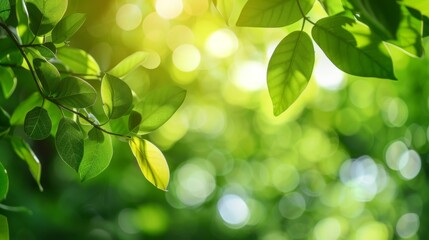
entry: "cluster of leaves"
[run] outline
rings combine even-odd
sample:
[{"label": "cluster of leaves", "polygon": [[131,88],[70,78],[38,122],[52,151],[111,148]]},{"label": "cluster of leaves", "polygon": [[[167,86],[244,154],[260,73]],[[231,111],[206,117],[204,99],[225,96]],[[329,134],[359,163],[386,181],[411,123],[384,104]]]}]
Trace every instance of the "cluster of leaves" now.
[{"label": "cluster of leaves", "polygon": [[[12,0],[0,2],[0,86],[4,98],[9,99],[14,93],[24,97],[18,106],[9,113],[0,105],[0,137],[10,140],[11,145],[16,154],[28,164],[30,171],[40,188],[41,164],[30,146],[32,141],[45,139],[51,136],[55,138],[56,149],[61,159],[78,173],[82,181],[94,177],[102,172],[110,163],[113,153],[111,136],[115,136],[122,140],[127,141],[145,177],[158,188],[166,190],[169,180],[169,169],[163,154],[156,146],[141,137],[156,129],[165,123],[181,105],[186,95],[185,90],[172,86],[163,86],[152,89],[144,96],[137,96],[122,78],[137,68],[148,57],[146,52],[137,52],[124,59],[108,71],[101,71],[96,61],[85,50],[68,47],[68,39],[80,29],[86,19],[85,14],[75,13],[65,16],[68,0]],[[6,197],[9,187],[7,172],[0,162],[0,201]],[[15,88],[20,81],[36,86],[30,93]],[[24,135],[15,130],[23,127]]]},{"label": "cluster of leaves", "polygon": [[[421,38],[428,35],[427,29],[422,28],[429,26],[429,6],[425,0],[384,0],[380,1],[362,0],[318,0],[328,15],[315,22],[307,16],[316,3],[316,0],[272,0],[266,1],[248,0],[241,12],[236,23],[237,26],[271,28],[288,26],[302,19],[302,28],[287,35],[277,46],[269,62],[267,73],[267,80],[269,92],[273,103],[273,111],[275,115],[279,115],[291,106],[305,89],[312,74],[315,58],[313,41],[319,46],[330,60],[341,70],[352,75],[396,80],[392,60],[385,43],[390,44],[402,49],[411,56],[420,57],[424,54]],[[226,1],[214,0],[214,3],[221,11],[225,9]],[[311,37],[303,30],[306,22],[312,24]]]}]

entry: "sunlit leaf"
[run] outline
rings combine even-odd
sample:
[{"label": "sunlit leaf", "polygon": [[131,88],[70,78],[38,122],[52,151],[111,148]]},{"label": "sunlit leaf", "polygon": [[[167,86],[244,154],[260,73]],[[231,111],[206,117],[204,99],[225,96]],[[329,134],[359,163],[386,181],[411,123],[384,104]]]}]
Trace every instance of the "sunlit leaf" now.
[{"label": "sunlit leaf", "polygon": [[38,36],[46,34],[54,28],[56,24],[60,21],[64,14],[67,8],[68,0],[27,0],[26,3],[30,18],[30,27],[33,33]]},{"label": "sunlit leaf", "polygon": [[36,106],[40,106],[42,102],[42,99],[39,93],[36,92],[34,93],[24,100],[20,102],[20,103],[15,109],[11,116],[10,121],[11,125],[22,125],[24,124],[24,120],[27,113]]},{"label": "sunlit leaf", "polygon": [[54,52],[49,48],[43,45],[38,45],[33,47],[40,53],[41,57],[42,56],[46,59],[48,60],[56,57]]},{"label": "sunlit leaf", "polygon": [[60,78],[60,74],[55,66],[43,59],[37,58],[33,60],[33,65],[36,72],[38,78],[42,84],[43,88],[49,97],[55,91],[59,84],[61,79]]},{"label": "sunlit leaf", "polygon": [[404,5],[408,6],[415,9],[416,10],[420,11],[422,15],[424,15],[427,17],[429,17],[429,9],[427,0],[402,0],[400,3]]},{"label": "sunlit leaf", "polygon": [[[237,23],[238,26],[261,27],[280,27],[289,25],[303,18],[300,8],[297,0],[271,0],[267,1],[255,0],[249,0],[244,7],[241,13]],[[308,13],[314,4],[314,0],[300,0],[299,3],[304,14]]]},{"label": "sunlit leaf", "polygon": [[55,27],[52,32],[52,39],[54,43],[59,43],[63,42],[67,40],[77,32],[86,20],[86,14],[80,13],[74,13],[72,14],[67,16],[60,20],[60,21]]},{"label": "sunlit leaf", "polygon": [[144,99],[135,106],[134,110],[141,114],[142,120],[140,125],[139,132],[141,134],[147,133],[156,129],[163,125],[174,114],[184,101],[186,95],[186,91],[180,88],[171,86],[166,86],[154,89],[148,92]]},{"label": "sunlit leaf", "polygon": [[42,168],[39,160],[28,144],[22,139],[20,138],[15,137],[11,139],[12,146],[15,152],[20,158],[26,162],[32,175],[39,187],[40,191],[43,191],[43,188],[40,182]]},{"label": "sunlit leaf", "polygon": [[0,1],[0,20],[4,22],[9,18],[10,12],[11,8],[10,10],[10,5],[9,1],[5,0],[7,1]]},{"label": "sunlit leaf", "polygon": [[84,142],[83,135],[82,131],[77,123],[72,120],[67,118],[64,118],[60,120],[57,132],[55,139],[55,143],[57,151],[62,160],[71,167],[77,172],[78,170],[84,154]]},{"label": "sunlit leaf", "polygon": [[114,119],[122,116],[129,112],[131,107],[133,98],[132,97],[132,93],[130,88],[125,82],[118,78],[108,74],[107,74],[102,78],[101,89],[101,96],[105,111],[108,117]]},{"label": "sunlit leaf", "polygon": [[8,192],[9,186],[9,182],[8,175],[6,170],[0,161],[0,202],[4,199],[6,198]]},{"label": "sunlit leaf", "polygon": [[147,140],[141,139],[137,137],[133,137],[129,142],[130,147],[132,152],[136,159],[143,174],[147,180],[158,188],[162,190],[166,190],[169,182],[170,175],[168,165],[165,158],[162,153],[157,147]]},{"label": "sunlit leaf", "polygon": [[80,49],[65,47],[57,49],[57,58],[73,73],[93,75],[100,75],[100,69],[97,63],[93,57],[88,53]]},{"label": "sunlit leaf", "polygon": [[98,175],[106,169],[110,163],[113,153],[112,143],[110,135],[106,135],[101,131],[95,128],[94,128],[88,132],[88,139],[85,139],[84,144],[84,155],[79,167],[79,171],[80,179],[84,181],[94,177]]},{"label": "sunlit leaf", "polygon": [[274,115],[277,116],[286,110],[299,96],[305,88],[312,74],[315,59],[313,45],[309,36],[304,31],[296,31],[286,36],[279,44],[276,48],[269,62],[267,73],[267,79],[269,92],[273,103]]},{"label": "sunlit leaf", "polygon": [[52,127],[52,123],[49,115],[47,111],[44,109],[40,107],[35,107],[35,108],[28,112],[25,118],[24,125],[24,130],[27,135],[31,138],[37,140],[46,139],[49,135]]},{"label": "sunlit leaf", "polygon": [[2,108],[0,106],[0,138],[8,133],[10,128],[10,117],[8,113]]},{"label": "sunlit leaf", "polygon": [[29,43],[34,40],[35,36],[34,35],[31,31],[29,25],[29,17],[27,9],[25,4],[25,0],[17,0],[16,3],[15,7],[17,20],[18,20],[18,24],[16,28],[18,35],[21,41],[21,43],[25,44]]},{"label": "sunlit leaf", "polygon": [[0,239],[5,240],[9,240],[9,228],[8,221],[6,217],[2,215],[0,215]]},{"label": "sunlit leaf", "polygon": [[396,79],[393,72],[393,64],[382,41],[375,35],[371,33],[369,28],[362,24],[357,23],[352,19],[340,16],[334,16],[320,19],[312,29],[312,35],[314,40],[320,47],[331,61],[340,69],[349,74],[366,77],[374,77],[390,79]]},{"label": "sunlit leaf", "polygon": [[88,107],[94,104],[96,100],[97,96],[96,90],[87,82],[77,77],[70,76],[62,79],[54,96],[54,99],[59,103],[74,108],[83,108]]},{"label": "sunlit leaf", "polygon": [[331,16],[344,11],[344,8],[342,4],[342,0],[322,0],[320,1],[319,1],[322,5],[327,13]]},{"label": "sunlit leaf", "polygon": [[141,52],[136,52],[129,56],[124,59],[120,62],[114,67],[110,70],[108,72],[109,74],[117,77],[120,78],[124,76],[137,67],[146,59],[148,55],[146,52],[143,52],[139,51]]},{"label": "sunlit leaf", "polygon": [[2,90],[3,95],[6,99],[10,97],[12,95],[16,88],[17,82],[17,78],[16,78],[14,73],[11,68],[3,67],[0,66],[0,78],[1,82],[0,87]]}]

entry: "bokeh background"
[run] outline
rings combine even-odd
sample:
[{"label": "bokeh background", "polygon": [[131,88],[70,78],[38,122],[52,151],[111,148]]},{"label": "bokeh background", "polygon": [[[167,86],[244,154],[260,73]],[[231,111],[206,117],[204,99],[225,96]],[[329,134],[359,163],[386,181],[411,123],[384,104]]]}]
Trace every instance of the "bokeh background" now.
[{"label": "bokeh background", "polygon": [[[288,33],[301,25],[275,29],[237,28],[225,23],[233,21],[245,0],[236,1],[232,8],[220,14],[208,0],[69,0],[69,12],[87,12],[87,22],[69,44],[87,50],[99,63],[102,69],[107,70],[129,54],[142,49],[151,55],[135,72],[127,76],[126,82],[142,96],[152,84],[162,81],[171,82],[187,90],[188,94],[183,106],[164,126],[147,136],[165,153],[172,175],[168,193],[158,190],[145,180],[125,142],[115,140],[113,160],[107,170],[95,179],[80,184],[77,176],[56,154],[52,138],[31,143],[43,164],[42,181],[44,192],[39,192],[24,162],[18,159],[5,141],[0,144],[2,162],[9,171],[10,191],[5,204],[25,207],[32,212],[1,212],[8,217],[12,239],[125,239],[249,239],[272,240],[310,239],[321,240],[348,239],[364,240],[403,239],[427,239],[429,219],[428,163],[429,113],[429,57],[414,59],[390,45],[398,81],[354,77],[345,75],[331,64],[319,49],[312,78],[306,91],[290,109],[279,117],[274,117],[266,85],[266,69],[269,58],[278,42]],[[323,13],[317,4],[311,13],[316,16]],[[429,52],[429,42],[426,38],[425,49]]]}]

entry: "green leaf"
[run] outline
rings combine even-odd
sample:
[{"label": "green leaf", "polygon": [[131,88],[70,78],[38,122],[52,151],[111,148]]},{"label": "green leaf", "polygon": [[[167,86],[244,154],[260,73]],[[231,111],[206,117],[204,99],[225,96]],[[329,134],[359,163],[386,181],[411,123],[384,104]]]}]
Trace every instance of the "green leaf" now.
[{"label": "green leaf", "polygon": [[3,165],[2,165],[0,161],[0,202],[6,198],[8,192],[9,186],[9,181],[7,172]]},{"label": "green leaf", "polygon": [[186,91],[180,88],[171,86],[163,86],[149,91],[145,98],[135,106],[134,110],[141,114],[142,118],[139,130],[139,134],[142,134],[150,132],[158,128],[166,122],[174,114],[184,101],[186,95]]},{"label": "green leaf", "polygon": [[129,56],[124,59],[120,62],[114,67],[110,70],[108,72],[109,74],[117,77],[120,78],[124,76],[139,66],[146,59],[148,55],[146,52],[143,52],[139,51],[141,52],[136,52]]},{"label": "green leaf", "polygon": [[72,76],[62,79],[54,96],[54,98],[58,103],[74,108],[83,108],[88,107],[94,104],[96,100],[97,96],[96,90],[88,83],[82,79]]},{"label": "green leaf", "polygon": [[30,147],[23,139],[15,137],[14,136],[11,140],[11,142],[12,146],[15,152],[20,158],[26,162],[32,175],[39,187],[40,191],[43,191],[43,188],[40,182],[41,174],[41,170],[42,170],[40,162]]},{"label": "green leaf", "polygon": [[269,92],[273,103],[273,109],[274,115],[278,116],[294,103],[295,101],[303,91],[311,77],[315,59],[314,51],[312,42],[309,36],[304,31],[296,31],[286,36],[279,44],[276,48],[269,62],[267,73],[267,79]]},{"label": "green leaf", "polygon": [[54,52],[49,48],[43,45],[38,45],[33,47],[40,53],[41,57],[42,56],[47,60],[52,59],[56,57]]},{"label": "green leaf", "polygon": [[18,21],[18,24],[16,28],[21,43],[26,44],[32,42],[35,38],[34,34],[31,31],[29,27],[29,16],[26,5],[25,4],[25,0],[17,0],[15,8],[16,12],[16,16]]},{"label": "green leaf", "polygon": [[47,94],[48,96],[52,95],[58,86],[60,82],[61,78],[60,79],[60,74],[55,66],[43,59],[39,58],[35,58],[33,61],[33,65],[35,69],[37,76],[41,83],[44,90]]},{"label": "green leaf", "polygon": [[108,74],[107,74],[102,78],[101,89],[101,95],[102,101],[104,105],[105,112],[108,117],[112,119],[118,118],[125,115],[129,112],[132,105],[133,98],[131,90],[125,82],[118,78]]},{"label": "green leaf", "polygon": [[27,113],[36,106],[40,106],[42,102],[42,99],[39,92],[35,92],[26,99],[20,102],[20,103],[15,109],[12,115],[11,116],[10,121],[11,125],[22,125],[24,124],[24,120]]},{"label": "green leaf", "polygon": [[63,161],[71,167],[77,172],[78,170],[84,154],[84,143],[83,134],[78,124],[72,120],[67,118],[64,118],[60,120],[55,140],[56,148],[59,155]]},{"label": "green leaf", "polygon": [[142,115],[135,111],[132,111],[129,116],[128,121],[128,131],[137,133],[142,120]]},{"label": "green leaf", "polygon": [[10,127],[10,117],[8,113],[2,108],[0,106],[0,137],[4,136],[9,133]]},{"label": "green leaf", "polygon": [[429,17],[429,9],[427,0],[402,0],[400,3],[407,6],[412,8],[421,12],[421,14],[427,17]]},{"label": "green leaf", "polygon": [[[244,7],[237,22],[237,26],[260,27],[281,27],[289,25],[303,18],[301,11],[298,4],[297,0],[249,0]],[[314,3],[314,0],[301,0],[299,1],[302,11],[306,14],[310,11]]]},{"label": "green leaf", "polygon": [[17,78],[16,78],[14,73],[11,68],[3,67],[0,66],[0,76],[1,82],[0,87],[2,90],[3,96],[7,99],[11,96],[16,88],[17,82]]},{"label": "green leaf", "polygon": [[344,11],[344,6],[343,8],[342,0],[321,0],[320,2],[325,10],[328,14],[330,16],[337,14]]},{"label": "green leaf", "polygon": [[77,32],[86,20],[86,15],[82,13],[74,13],[72,14],[67,16],[60,20],[60,21],[55,27],[52,32],[52,41],[55,43],[61,43],[67,40]]},{"label": "green leaf", "polygon": [[4,1],[0,1],[0,20],[4,22],[9,18],[11,8],[10,10],[10,4],[8,0]]},{"label": "green leaf", "polygon": [[37,140],[46,139],[49,135],[52,127],[52,123],[49,115],[47,111],[44,109],[40,107],[36,107],[29,112],[28,112],[25,118],[24,125],[24,130],[27,135],[31,138]]},{"label": "green leaf", "polygon": [[61,19],[66,11],[68,2],[67,0],[27,0],[26,3],[30,18],[30,27],[32,31],[35,35],[40,36],[50,32]]},{"label": "green leaf", "polygon": [[147,140],[141,139],[137,137],[133,137],[129,142],[130,147],[132,152],[135,157],[142,172],[146,179],[155,186],[160,189],[166,191],[169,181],[170,175],[168,165],[165,158],[162,153],[157,147]]},{"label": "green leaf", "polygon": [[95,128],[94,128],[88,132],[88,138],[84,142],[84,155],[79,167],[79,173],[81,181],[85,181],[98,175],[106,169],[110,163],[113,155],[112,141],[110,135],[106,135],[101,131]]},{"label": "green leaf", "polygon": [[357,23],[352,19],[341,16],[334,16],[321,19],[315,25],[312,30],[312,35],[314,40],[320,47],[331,61],[340,69],[349,74],[365,77],[374,77],[392,79],[396,79],[393,72],[393,64],[391,58],[387,55],[387,50],[380,38],[371,33],[370,29],[364,25]]},{"label": "green leaf", "polygon": [[5,240],[9,240],[9,230],[8,221],[6,217],[2,215],[0,215],[0,239]]},{"label": "green leaf", "polygon": [[88,53],[80,49],[71,48],[67,47],[57,49],[57,58],[73,73],[79,74],[94,75],[100,75],[100,69],[97,63],[93,57]]}]

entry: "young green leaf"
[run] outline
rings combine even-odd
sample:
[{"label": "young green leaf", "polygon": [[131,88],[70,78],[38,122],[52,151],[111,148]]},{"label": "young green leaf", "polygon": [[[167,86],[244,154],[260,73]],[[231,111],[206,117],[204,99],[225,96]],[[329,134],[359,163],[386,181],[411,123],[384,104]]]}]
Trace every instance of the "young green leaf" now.
[{"label": "young green leaf", "polygon": [[86,20],[86,15],[82,13],[74,13],[72,14],[67,16],[60,20],[60,21],[55,27],[52,32],[52,41],[55,43],[61,43],[67,40],[77,32]]},{"label": "young green leaf", "polygon": [[10,128],[10,117],[8,113],[2,108],[0,106],[0,137],[4,136],[5,135],[9,132]]},{"label": "young green leaf", "polygon": [[30,29],[35,35],[40,36],[50,32],[61,19],[66,11],[68,2],[67,0],[27,0],[26,3],[30,18]]},{"label": "young green leaf", "polygon": [[186,95],[186,91],[180,88],[171,86],[164,86],[151,90],[145,97],[144,99],[135,106],[134,110],[141,114],[142,118],[139,130],[139,134],[142,134],[150,132],[158,128],[166,122],[174,114],[184,101]]},{"label": "young green leaf", "polygon": [[131,89],[129,87],[125,82],[118,78],[106,73],[102,80],[101,87],[101,95],[102,101],[104,105],[105,112],[108,117],[112,119],[118,118],[128,113],[132,105],[132,101],[133,101]]},{"label": "young green leaf", "polygon": [[148,55],[146,52],[143,52],[139,51],[141,52],[136,52],[129,56],[124,59],[120,62],[114,67],[110,70],[108,72],[109,74],[117,77],[120,78],[124,76],[136,68],[146,59]]},{"label": "young green leaf", "polygon": [[131,132],[138,132],[138,130],[142,120],[142,116],[137,112],[136,111],[132,111],[129,116],[128,121],[128,130]]},{"label": "young green leaf", "polygon": [[9,18],[11,8],[10,5],[9,1],[0,1],[0,20],[4,22]]},{"label": "young green leaf", "polygon": [[11,68],[1,67],[0,68],[0,76],[1,82],[0,87],[2,90],[3,96],[7,99],[12,95],[15,90],[17,83],[17,78],[16,78],[14,73]]},{"label": "young green leaf", "polygon": [[271,0],[267,1],[255,0],[249,0],[244,7],[237,22],[237,26],[260,27],[281,27],[289,25],[303,18],[301,11],[302,10],[304,14],[307,14],[311,9],[314,3],[314,0],[300,0],[298,5],[298,0]]},{"label": "young green leaf", "polygon": [[306,87],[308,82],[311,77],[315,59],[314,51],[312,42],[309,36],[304,31],[296,31],[286,36],[279,44],[276,48],[269,62],[267,73],[267,80],[269,92],[273,103],[273,110],[275,116],[279,115],[292,105]]},{"label": "young green leaf", "polygon": [[135,157],[142,172],[146,179],[155,186],[160,189],[166,191],[169,181],[170,175],[168,165],[165,158],[162,153],[157,147],[147,140],[141,139],[137,137],[133,137],[129,142],[130,147],[132,152]]},{"label": "young green leaf", "polygon": [[77,77],[70,76],[63,79],[60,83],[54,96],[54,99],[59,103],[74,108],[85,108],[93,105],[96,100],[97,96],[96,90],[87,82]]},{"label": "young green leaf", "polygon": [[9,240],[9,228],[8,221],[6,217],[2,215],[0,215],[0,239],[5,240]]},{"label": "young green leaf", "polygon": [[40,107],[36,107],[29,112],[28,112],[25,118],[24,125],[24,130],[27,135],[31,138],[37,140],[45,139],[49,136],[52,126],[51,118],[46,110]]},{"label": "young green leaf", "polygon": [[106,135],[101,131],[95,128],[94,128],[88,132],[88,139],[85,139],[84,144],[84,155],[79,167],[79,173],[81,181],[85,181],[98,175],[106,169],[110,163],[113,153],[112,143],[110,135]]},{"label": "young green leaf", "polygon": [[314,40],[320,47],[331,61],[340,69],[349,74],[365,77],[374,77],[390,79],[396,79],[393,72],[393,64],[391,59],[388,55],[387,50],[382,41],[376,35],[372,34],[369,28],[362,24],[360,24],[349,18],[340,16],[334,16],[321,19],[315,25],[312,30],[312,35]]},{"label": "young green leaf", "polygon": [[40,191],[43,191],[43,188],[40,182],[41,172],[41,165],[39,160],[30,147],[24,140],[20,138],[15,137],[11,139],[12,146],[15,152],[20,158],[26,162],[32,175],[39,187]]},{"label": "young green leaf", "polygon": [[9,186],[9,181],[6,169],[4,167],[0,161],[0,202],[6,198],[8,192]]},{"label": "young green leaf", "polygon": [[35,69],[38,78],[42,84],[43,89],[46,93],[48,96],[52,95],[58,86],[60,82],[61,78],[60,79],[60,74],[55,66],[43,59],[39,58],[35,58],[33,61],[33,65]]},{"label": "young green leaf", "polygon": [[15,109],[11,116],[10,120],[10,124],[13,125],[22,125],[24,124],[24,120],[27,113],[36,106],[40,106],[42,102],[42,98],[38,92],[34,93],[24,100],[20,102],[20,103]]},{"label": "young green leaf", "polygon": [[84,154],[84,143],[83,134],[78,124],[72,120],[67,118],[64,118],[60,120],[55,140],[55,143],[57,151],[62,160],[71,167],[77,172],[78,170]]},{"label": "young green leaf", "polygon": [[88,53],[80,49],[65,47],[57,49],[57,58],[73,73],[81,74],[94,75],[98,76],[100,73],[100,69],[97,63],[93,57]]}]

